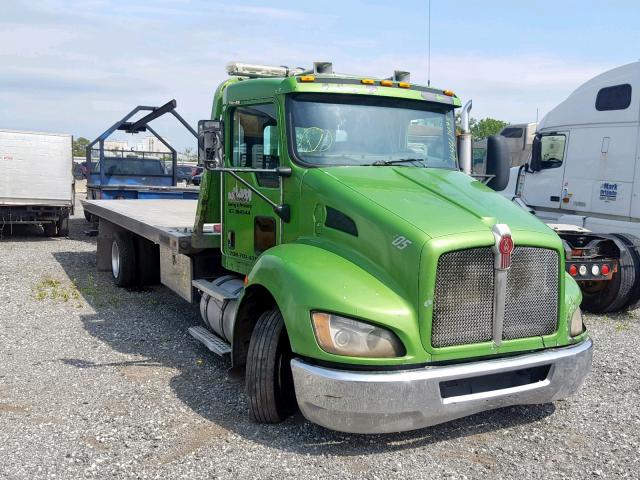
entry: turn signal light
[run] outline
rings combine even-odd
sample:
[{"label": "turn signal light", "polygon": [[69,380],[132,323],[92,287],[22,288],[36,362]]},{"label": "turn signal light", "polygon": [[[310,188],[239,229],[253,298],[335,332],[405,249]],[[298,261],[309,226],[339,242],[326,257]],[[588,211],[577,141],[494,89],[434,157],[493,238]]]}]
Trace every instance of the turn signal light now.
[{"label": "turn signal light", "polygon": [[376,82],[372,79],[361,79],[361,83],[367,85],[374,85],[375,83]]},{"label": "turn signal light", "polygon": [[410,83],[406,82],[398,82],[398,86],[402,88],[410,88]]},{"label": "turn signal light", "polygon": [[393,86],[393,81],[389,80],[381,80],[380,83],[380,85],[384,86],[388,86],[389,87]]},{"label": "turn signal light", "polygon": [[304,75],[300,77],[300,81],[303,82],[313,82],[315,79],[316,78],[312,75]]}]

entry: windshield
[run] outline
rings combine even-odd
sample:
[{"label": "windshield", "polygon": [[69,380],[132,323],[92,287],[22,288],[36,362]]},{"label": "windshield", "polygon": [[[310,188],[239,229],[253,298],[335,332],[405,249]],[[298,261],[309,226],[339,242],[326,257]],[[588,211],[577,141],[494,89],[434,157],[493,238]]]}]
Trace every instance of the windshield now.
[{"label": "windshield", "polygon": [[293,153],[297,159],[307,164],[322,166],[349,165],[398,165],[456,169],[456,158],[454,116],[452,107],[422,101],[354,95],[305,94],[290,97],[288,107]]}]

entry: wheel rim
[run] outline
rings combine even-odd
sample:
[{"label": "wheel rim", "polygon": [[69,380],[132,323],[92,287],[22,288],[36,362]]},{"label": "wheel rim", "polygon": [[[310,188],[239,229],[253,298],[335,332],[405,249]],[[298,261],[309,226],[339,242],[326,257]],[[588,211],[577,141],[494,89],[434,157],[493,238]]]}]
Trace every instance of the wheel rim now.
[{"label": "wheel rim", "polygon": [[113,241],[111,251],[111,257],[112,271],[114,278],[118,278],[119,275],[120,265],[119,248],[116,241]]}]

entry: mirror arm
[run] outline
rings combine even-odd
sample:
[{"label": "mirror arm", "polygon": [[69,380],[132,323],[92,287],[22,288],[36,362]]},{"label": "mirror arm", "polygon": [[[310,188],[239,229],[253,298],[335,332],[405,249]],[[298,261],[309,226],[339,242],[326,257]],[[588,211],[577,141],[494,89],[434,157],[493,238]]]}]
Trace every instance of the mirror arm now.
[{"label": "mirror arm", "polygon": [[271,200],[256,188],[237,174],[236,171],[229,169],[220,169],[224,172],[227,172],[234,178],[239,181],[248,188],[256,194],[273,208],[274,212],[283,220],[288,223],[290,220],[290,209],[289,205],[281,205],[277,204]]}]

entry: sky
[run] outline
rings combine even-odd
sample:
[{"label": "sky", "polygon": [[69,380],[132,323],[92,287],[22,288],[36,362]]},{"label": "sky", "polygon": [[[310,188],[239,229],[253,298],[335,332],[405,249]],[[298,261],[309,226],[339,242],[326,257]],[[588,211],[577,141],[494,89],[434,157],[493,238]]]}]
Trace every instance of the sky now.
[{"label": "sky", "polygon": [[[334,71],[386,78],[395,70],[410,70],[413,83],[427,83],[428,1],[289,1],[125,0],[0,0],[0,128],[68,133],[93,139],[138,104],[158,106],[176,98],[178,111],[194,128],[199,119],[209,118],[215,87],[227,77],[224,66],[230,61],[309,67],[315,60],[333,61]],[[537,110],[540,118],[582,83],[600,72],[640,59],[640,3],[633,1],[459,1],[431,0],[431,85],[453,90],[464,100],[473,99],[473,118],[493,117],[513,123],[535,121]],[[179,150],[195,147],[195,140],[173,117],[152,122],[152,126]],[[131,146],[141,139],[128,136]]]}]

